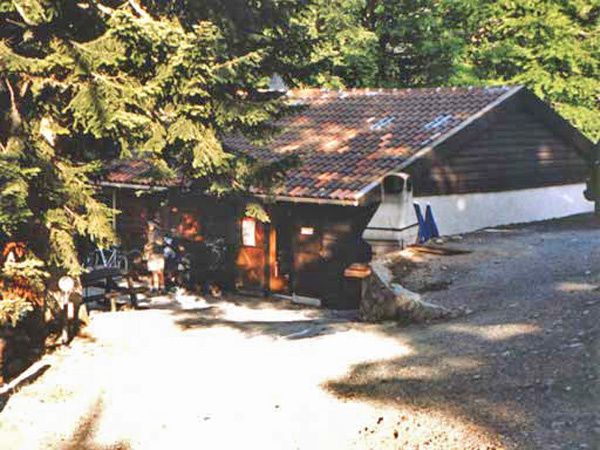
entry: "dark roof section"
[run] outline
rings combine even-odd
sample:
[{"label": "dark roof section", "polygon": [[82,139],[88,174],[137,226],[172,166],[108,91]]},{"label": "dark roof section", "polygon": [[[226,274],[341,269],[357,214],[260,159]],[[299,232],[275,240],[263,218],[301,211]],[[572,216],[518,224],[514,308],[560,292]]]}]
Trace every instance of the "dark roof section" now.
[{"label": "dark roof section", "polygon": [[285,131],[265,147],[254,146],[241,136],[225,138],[225,145],[229,150],[249,154],[259,160],[274,161],[284,156],[296,153],[303,163],[298,169],[290,171],[283,188],[275,193],[284,197],[356,203],[371,186],[423,149],[437,145],[448,135],[478,115],[517,92],[521,87],[462,88],[391,89],[383,90],[360,89],[340,91],[331,91],[315,89],[295,91],[288,95],[292,102],[307,105],[299,114],[287,117],[277,123]]}]

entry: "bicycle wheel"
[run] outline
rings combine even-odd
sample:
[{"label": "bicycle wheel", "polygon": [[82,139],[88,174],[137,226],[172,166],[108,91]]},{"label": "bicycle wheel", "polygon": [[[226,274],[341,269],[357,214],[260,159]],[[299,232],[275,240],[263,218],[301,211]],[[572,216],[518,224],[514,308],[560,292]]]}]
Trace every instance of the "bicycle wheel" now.
[{"label": "bicycle wheel", "polygon": [[125,272],[127,272],[129,267],[128,261],[126,256],[120,254],[116,256],[116,260],[115,263],[117,268]]},{"label": "bicycle wheel", "polygon": [[83,265],[85,269],[93,269],[94,267],[94,253],[91,253],[87,255],[84,260]]}]

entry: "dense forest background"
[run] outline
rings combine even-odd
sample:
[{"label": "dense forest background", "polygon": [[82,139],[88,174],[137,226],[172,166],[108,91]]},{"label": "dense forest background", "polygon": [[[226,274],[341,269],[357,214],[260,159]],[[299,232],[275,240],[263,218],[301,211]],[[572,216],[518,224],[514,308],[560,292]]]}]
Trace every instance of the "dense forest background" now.
[{"label": "dense forest background", "polygon": [[311,62],[314,66],[311,75],[304,80],[306,84],[333,88],[350,87],[386,87],[457,86],[495,84],[524,84],[549,103],[594,141],[600,139],[600,2],[595,0],[315,0],[295,18],[295,26],[302,27],[312,42]]}]

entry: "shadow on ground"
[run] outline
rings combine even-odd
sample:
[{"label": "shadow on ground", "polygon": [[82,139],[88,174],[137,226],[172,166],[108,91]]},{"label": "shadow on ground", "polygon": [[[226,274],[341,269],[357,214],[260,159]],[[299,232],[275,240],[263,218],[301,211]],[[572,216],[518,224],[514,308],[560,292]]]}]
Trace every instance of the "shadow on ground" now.
[{"label": "shadow on ground", "polygon": [[2,412],[8,403],[11,395],[19,389],[25,386],[33,383],[45,373],[51,366],[50,364],[41,364],[31,373],[21,379],[15,384],[6,392],[0,394],[0,413]]},{"label": "shadow on ground", "polygon": [[480,426],[494,433],[511,437],[506,441],[516,448],[548,448],[540,444],[546,442],[559,443],[555,448],[591,448],[598,443],[594,430],[598,430],[598,408],[597,367],[592,361],[598,361],[597,356],[590,358],[590,354],[597,353],[597,336],[583,342],[558,344],[554,338],[527,323],[498,324],[514,328],[515,333],[504,337],[486,336],[497,324],[483,326],[466,323],[456,323],[436,326],[429,330],[412,330],[408,345],[414,349],[414,354],[403,357],[354,365],[345,377],[325,383],[324,388],[340,398],[361,400],[417,410],[437,411],[445,416]]},{"label": "shadow on ground", "polygon": [[[242,333],[249,337],[262,336],[290,339],[302,339],[331,334],[349,329],[351,325],[357,321],[357,311],[330,311],[321,309],[305,308],[282,300],[248,299],[231,296],[233,297],[204,306],[182,309],[175,305],[171,307],[172,314],[176,316],[176,324],[183,330],[187,330],[218,327],[226,327]],[[262,314],[266,309],[270,309],[268,313]],[[262,319],[266,315],[268,319]]]}]

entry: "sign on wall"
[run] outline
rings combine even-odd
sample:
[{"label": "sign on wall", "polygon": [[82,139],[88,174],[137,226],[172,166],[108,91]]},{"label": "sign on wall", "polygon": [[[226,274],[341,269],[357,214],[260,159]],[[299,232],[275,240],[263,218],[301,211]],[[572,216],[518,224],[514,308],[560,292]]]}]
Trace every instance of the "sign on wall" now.
[{"label": "sign on wall", "polygon": [[242,246],[249,246],[253,247],[256,246],[256,221],[251,218],[244,218],[242,221]]}]

